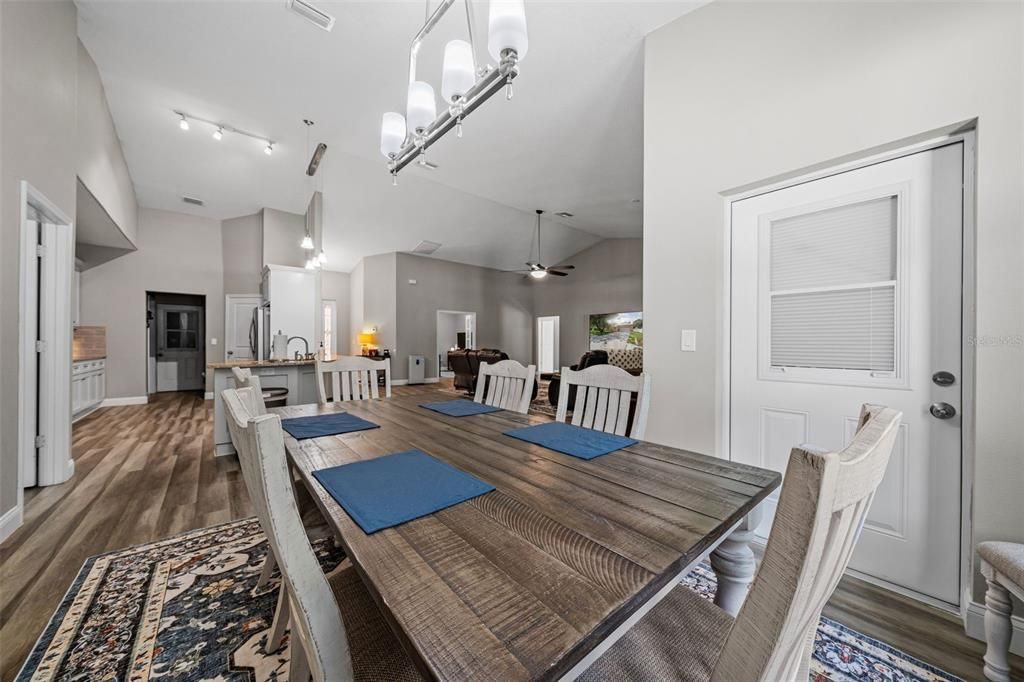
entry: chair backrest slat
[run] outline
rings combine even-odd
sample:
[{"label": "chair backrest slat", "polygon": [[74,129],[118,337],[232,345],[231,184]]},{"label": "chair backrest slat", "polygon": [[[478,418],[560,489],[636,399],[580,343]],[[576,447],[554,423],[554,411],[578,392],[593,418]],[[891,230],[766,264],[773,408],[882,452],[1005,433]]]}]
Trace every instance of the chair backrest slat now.
[{"label": "chair backrest slat", "polygon": [[[376,399],[380,397],[378,382],[379,373],[384,375],[385,396],[391,398],[392,392],[390,358],[379,360],[356,356],[336,356],[332,361],[316,361],[316,370],[319,404],[331,402],[346,402],[352,400]],[[332,392],[329,399],[326,391],[324,375],[331,375]]]},{"label": "chair backrest slat", "polygon": [[350,681],[354,677],[345,627],[333,593],[309,541],[295,500],[291,473],[287,463],[280,417],[275,414],[257,415],[252,411],[257,397],[250,388],[223,390],[229,429],[238,454],[245,483],[258,519],[281,571],[284,589],[288,589],[293,637],[301,642],[313,679],[319,682],[330,680]]},{"label": "chair backrest slat", "polygon": [[235,382],[235,388],[252,388],[255,402],[254,405],[257,415],[266,414],[267,410],[263,398],[263,393],[259,377],[253,374],[250,368],[233,367],[232,372]]},{"label": "chair backrest slat", "polygon": [[474,398],[475,402],[525,414],[528,412],[536,375],[536,365],[524,366],[515,360],[503,360],[493,364],[480,362],[476,391]]},{"label": "chair backrest slat", "polygon": [[760,569],[717,662],[712,679],[721,682],[743,679],[761,681],[806,679],[814,633],[824,605],[834,591],[849,562],[874,495],[887,467],[900,427],[901,413],[889,408],[866,405],[861,410],[860,427],[851,444],[840,452],[823,452],[807,446],[795,447],[791,453],[771,532]]},{"label": "chair backrest slat", "polygon": [[[575,387],[575,400],[571,424],[641,439],[645,431],[649,399],[649,378],[647,374],[635,376],[613,365],[594,365],[578,372],[563,366],[561,373],[561,383],[556,419],[565,423],[568,416],[568,404],[571,387]],[[634,396],[636,401],[631,428],[629,424],[630,409]]]}]

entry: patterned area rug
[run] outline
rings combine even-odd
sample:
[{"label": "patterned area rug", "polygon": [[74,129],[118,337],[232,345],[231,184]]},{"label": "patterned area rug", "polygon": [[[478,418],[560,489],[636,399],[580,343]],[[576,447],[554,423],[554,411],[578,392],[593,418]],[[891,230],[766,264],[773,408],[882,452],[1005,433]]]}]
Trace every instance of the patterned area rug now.
[{"label": "patterned area rug", "polygon": [[[279,580],[275,579],[261,592],[254,592],[267,545],[257,522],[251,519],[194,531],[153,543],[90,558],[82,568],[18,676],[17,680],[122,680],[137,682],[154,679],[224,682],[234,681],[277,682],[287,679],[290,655],[287,636],[280,651],[267,655],[261,650],[273,617]],[[839,681],[903,682],[959,680],[943,672],[823,617],[816,635],[810,682]],[[703,564],[686,579],[686,585],[708,599],[713,598],[716,579],[709,566]],[[314,544],[325,572],[337,566],[342,557],[328,538]]]}]

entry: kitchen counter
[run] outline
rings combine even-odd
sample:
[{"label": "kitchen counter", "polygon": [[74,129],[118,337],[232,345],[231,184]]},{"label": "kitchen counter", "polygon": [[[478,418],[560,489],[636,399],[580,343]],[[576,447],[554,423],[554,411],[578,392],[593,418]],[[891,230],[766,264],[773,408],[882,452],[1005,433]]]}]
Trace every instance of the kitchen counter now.
[{"label": "kitchen counter", "polygon": [[283,360],[263,360],[242,359],[236,360],[208,363],[207,367],[214,370],[221,369],[230,369],[235,367],[246,368],[281,367],[307,365],[311,365],[315,364],[315,359],[303,360],[297,360],[293,359]]}]

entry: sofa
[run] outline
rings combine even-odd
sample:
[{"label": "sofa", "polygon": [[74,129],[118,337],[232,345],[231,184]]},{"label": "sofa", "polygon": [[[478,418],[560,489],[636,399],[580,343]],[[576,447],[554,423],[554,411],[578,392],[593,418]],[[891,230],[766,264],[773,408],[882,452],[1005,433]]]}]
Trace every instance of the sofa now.
[{"label": "sofa", "polygon": [[[577,371],[582,370],[595,365],[610,364],[621,368],[634,375],[640,375],[643,370],[643,362],[642,349],[613,349],[608,351],[602,350],[592,350],[584,353],[579,362],[570,366],[570,370]],[[560,390],[560,373],[554,373],[548,388],[548,401],[551,406],[557,407]],[[575,401],[575,387],[571,387],[568,399],[568,410],[572,411]]]},{"label": "sofa", "polygon": [[505,352],[495,349],[457,349],[448,352],[448,367],[455,373],[454,384],[455,388],[473,393],[475,392],[480,363],[485,362],[492,364],[510,358]]}]

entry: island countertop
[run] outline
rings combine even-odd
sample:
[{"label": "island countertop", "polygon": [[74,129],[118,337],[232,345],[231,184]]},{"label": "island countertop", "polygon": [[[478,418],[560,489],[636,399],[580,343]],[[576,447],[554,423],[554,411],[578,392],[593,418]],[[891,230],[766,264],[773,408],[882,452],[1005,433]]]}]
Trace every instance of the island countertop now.
[{"label": "island countertop", "polygon": [[246,368],[279,367],[307,365],[311,365],[315,364],[315,359],[303,360],[290,359],[286,360],[263,360],[241,359],[237,360],[207,363],[207,367],[214,370],[221,369],[230,369],[235,367]]}]

